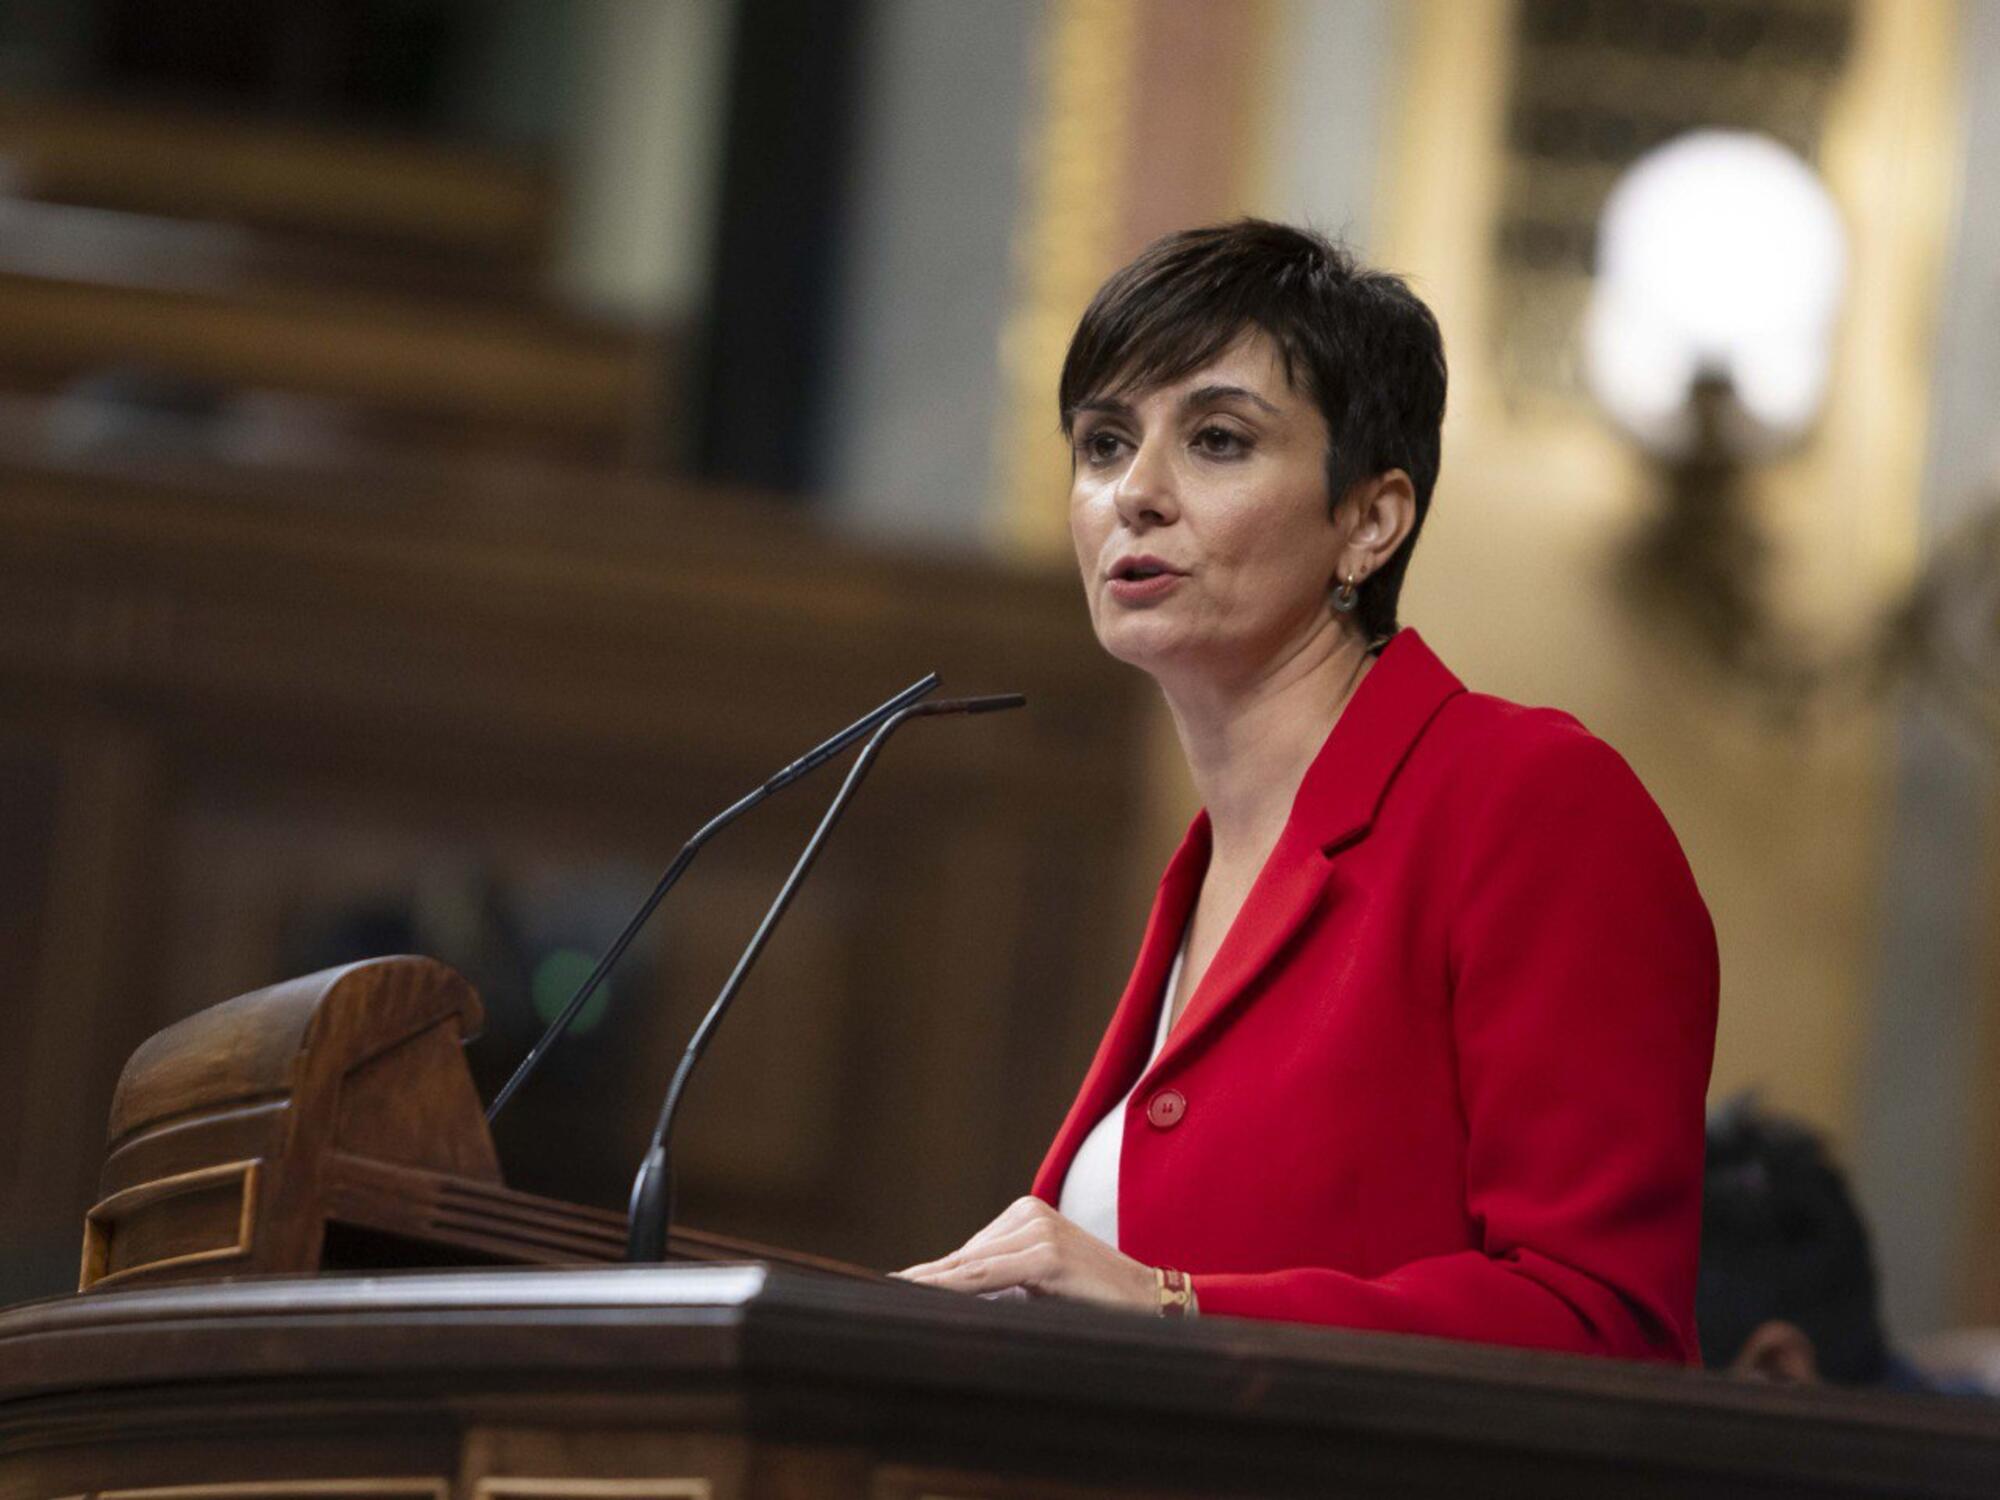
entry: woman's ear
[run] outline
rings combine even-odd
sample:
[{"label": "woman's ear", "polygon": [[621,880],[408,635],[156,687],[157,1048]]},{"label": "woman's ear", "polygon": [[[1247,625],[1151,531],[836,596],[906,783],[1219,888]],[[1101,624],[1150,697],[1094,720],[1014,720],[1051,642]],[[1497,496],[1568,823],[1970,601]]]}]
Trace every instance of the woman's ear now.
[{"label": "woman's ear", "polygon": [[1391,469],[1357,482],[1339,504],[1351,520],[1340,561],[1341,576],[1369,577],[1379,570],[1395,553],[1415,526],[1416,515],[1415,490],[1408,474],[1400,469]]}]

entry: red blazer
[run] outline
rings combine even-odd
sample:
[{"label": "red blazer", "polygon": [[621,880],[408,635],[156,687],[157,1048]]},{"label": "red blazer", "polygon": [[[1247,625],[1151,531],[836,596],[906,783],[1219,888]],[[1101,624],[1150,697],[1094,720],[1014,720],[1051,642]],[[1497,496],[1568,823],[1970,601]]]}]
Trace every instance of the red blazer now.
[{"label": "red blazer", "polygon": [[[1695,1301],[1706,1098],[1719,990],[1714,931],[1683,854],[1661,813],[1621,757],[1566,714],[1468,692],[1410,629],[1401,630],[1365,677],[1304,779],[1284,831],[1204,979],[1125,1112],[1119,1192],[1120,1248],[1141,1261],[1191,1272],[1202,1310],[1696,1364]],[[1164,876],[1123,1001],[1032,1189],[1053,1205],[1082,1138],[1132,1083],[1152,1043],[1159,997],[1210,855],[1206,813],[1197,817]]]}]

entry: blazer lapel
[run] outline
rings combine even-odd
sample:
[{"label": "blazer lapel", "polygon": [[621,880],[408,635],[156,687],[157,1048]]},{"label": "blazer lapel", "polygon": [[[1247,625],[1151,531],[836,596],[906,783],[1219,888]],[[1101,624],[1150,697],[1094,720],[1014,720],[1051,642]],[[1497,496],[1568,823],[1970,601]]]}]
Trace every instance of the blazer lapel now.
[{"label": "blazer lapel", "polygon": [[1168,1067],[1203,1033],[1218,1025],[1258,975],[1279,956],[1317,906],[1333,866],[1316,847],[1290,848],[1289,827],[1258,877],[1243,906],[1149,1073]]},{"label": "blazer lapel", "polygon": [[[1464,687],[1429,650],[1414,630],[1399,630],[1362,682],[1305,776],[1286,827],[1214,960],[1150,1072],[1162,1070],[1219,1026],[1264,970],[1276,961],[1319,905],[1338,852],[1365,836],[1396,773],[1441,707]],[[1206,812],[1197,815],[1161,882],[1134,971],[1077,1098],[1036,1175],[1032,1192],[1053,1205],[1072,1161],[1089,1130],[1125,1095],[1146,1063],[1162,990],[1208,865],[1211,844]]]},{"label": "blazer lapel", "polygon": [[1349,702],[1305,776],[1284,830],[1209,968],[1149,1072],[1160,1072],[1220,1024],[1263,971],[1276,961],[1318,907],[1338,852],[1365,837],[1396,773],[1442,706],[1465,687],[1407,627],[1394,636]]},{"label": "blazer lapel", "polygon": [[1086,1135],[1130,1088],[1147,1060],[1158,1019],[1160,998],[1209,860],[1209,823],[1205,812],[1196,816],[1162,878],[1131,977],[1081,1089],[1034,1180],[1033,1193],[1054,1204],[1070,1164]]}]

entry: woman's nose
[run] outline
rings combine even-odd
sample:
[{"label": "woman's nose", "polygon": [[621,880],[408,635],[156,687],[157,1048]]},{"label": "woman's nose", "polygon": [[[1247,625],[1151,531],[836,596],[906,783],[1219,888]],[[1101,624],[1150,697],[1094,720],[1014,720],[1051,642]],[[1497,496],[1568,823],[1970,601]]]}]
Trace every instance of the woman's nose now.
[{"label": "woman's nose", "polygon": [[1114,492],[1114,500],[1120,519],[1126,526],[1136,529],[1170,524],[1178,516],[1178,503],[1167,445],[1160,441],[1141,444],[1120,476]]}]

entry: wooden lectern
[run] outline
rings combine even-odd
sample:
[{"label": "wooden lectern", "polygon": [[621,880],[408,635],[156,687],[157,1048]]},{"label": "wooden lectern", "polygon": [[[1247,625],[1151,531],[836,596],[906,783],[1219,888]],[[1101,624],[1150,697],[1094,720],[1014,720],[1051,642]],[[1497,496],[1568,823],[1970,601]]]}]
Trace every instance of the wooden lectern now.
[{"label": "wooden lectern", "polygon": [[[428,958],[394,956],[323,971],[223,1002],[158,1033],[132,1054],[114,1093],[99,1200],[86,1216],[79,1291],[261,1274],[491,1264],[556,1265],[623,1261],[627,1233],[623,1215],[507,1188],[461,1048],[484,1024],[480,1000],[462,975]],[[676,1260],[773,1260],[817,1270],[868,1276],[854,1267],[691,1231],[676,1231],[669,1251]]]},{"label": "wooden lectern", "polygon": [[[677,1253],[722,1264],[609,1267],[624,1245],[618,1216],[506,1189],[459,1048],[481,1017],[472,989],[444,965],[403,957],[328,971],[230,1001],[158,1034],[131,1058],[116,1093],[102,1195],[86,1223],[83,1294],[0,1311],[0,1500],[1123,1500],[1251,1495],[1629,1497],[1897,1496],[1917,1500],[2000,1496],[2000,1414],[1983,1402],[1753,1386],[1676,1370],[1407,1338],[1216,1319],[1182,1322],[1059,1302],[989,1303],[769,1253],[755,1260],[716,1236],[676,1236]],[[444,1261],[486,1263],[483,1269],[408,1269]]]}]

